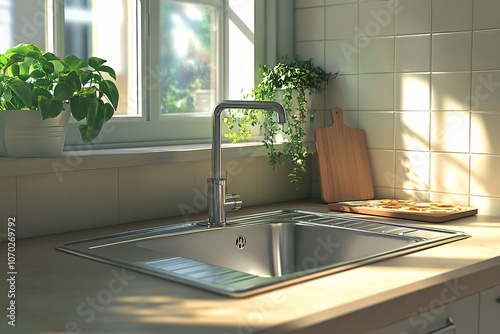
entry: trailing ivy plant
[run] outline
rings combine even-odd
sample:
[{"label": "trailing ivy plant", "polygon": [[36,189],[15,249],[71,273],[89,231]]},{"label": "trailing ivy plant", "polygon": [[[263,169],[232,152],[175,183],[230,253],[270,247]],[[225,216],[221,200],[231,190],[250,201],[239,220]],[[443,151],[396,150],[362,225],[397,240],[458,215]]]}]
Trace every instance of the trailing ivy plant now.
[{"label": "trailing ivy plant", "polygon": [[9,49],[4,53],[0,55],[0,110],[40,110],[43,119],[57,117],[63,110],[65,106],[69,104],[71,113],[77,121],[81,122],[78,126],[83,142],[88,143],[98,136],[103,126],[113,115],[118,105],[119,99],[119,93],[114,81],[105,78],[103,74],[107,73],[112,79],[116,80],[116,74],[114,70],[105,64],[106,60],[92,56],[87,60],[81,59],[73,55],[68,55],[62,59],[51,53],[42,51],[39,47],[33,44],[21,44]]},{"label": "trailing ivy plant", "polygon": [[[228,127],[229,133],[224,135],[234,143],[251,138],[251,126],[259,126],[263,133],[263,144],[268,150],[269,163],[273,169],[286,163],[291,164],[292,170],[289,176],[292,182],[300,182],[303,173],[307,173],[307,157],[310,152],[309,148],[303,141],[306,134],[305,129],[306,124],[314,119],[314,112],[308,109],[307,96],[313,93],[320,93],[324,91],[330,79],[336,77],[337,73],[332,74],[313,64],[312,59],[304,60],[297,56],[292,61],[285,57],[273,67],[262,65],[259,70],[263,74],[260,83],[250,93],[245,95],[244,99],[251,99],[260,101],[271,100],[282,103],[287,114],[287,123],[282,126],[278,123],[273,111],[263,110],[230,110],[228,116],[224,120]],[[275,146],[275,139],[280,130],[285,140],[284,145],[279,147]]]}]

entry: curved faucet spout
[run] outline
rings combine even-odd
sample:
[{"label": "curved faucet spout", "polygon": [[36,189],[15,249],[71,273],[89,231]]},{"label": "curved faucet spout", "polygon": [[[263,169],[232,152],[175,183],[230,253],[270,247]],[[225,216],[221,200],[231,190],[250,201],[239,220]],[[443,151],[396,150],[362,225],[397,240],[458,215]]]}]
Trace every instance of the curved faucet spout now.
[{"label": "curved faucet spout", "polygon": [[216,117],[220,117],[221,112],[226,109],[247,109],[270,110],[275,110],[278,114],[278,123],[286,123],[286,113],[284,107],[280,103],[273,101],[256,101],[234,100],[223,100],[216,106],[214,110],[214,114]]},{"label": "curved faucet spout", "polygon": [[209,185],[208,212],[209,210],[208,223],[209,226],[224,226],[226,222],[225,208],[224,208],[226,197],[226,186],[225,179],[221,178],[222,171],[221,166],[221,122],[220,120],[222,111],[226,109],[245,109],[268,110],[275,110],[278,114],[278,123],[286,123],[286,113],[284,108],[280,103],[273,101],[256,101],[234,100],[223,100],[215,107],[212,118],[212,126],[213,130],[212,137],[212,177],[209,181]]},{"label": "curved faucet spout", "polygon": [[286,113],[284,108],[280,103],[273,101],[256,101],[234,100],[223,100],[215,107],[212,120],[212,126],[213,130],[212,139],[212,177],[216,179],[221,178],[222,171],[221,170],[221,126],[220,119],[222,111],[226,109],[246,109],[269,110],[275,110],[278,114],[278,123],[286,123]]}]

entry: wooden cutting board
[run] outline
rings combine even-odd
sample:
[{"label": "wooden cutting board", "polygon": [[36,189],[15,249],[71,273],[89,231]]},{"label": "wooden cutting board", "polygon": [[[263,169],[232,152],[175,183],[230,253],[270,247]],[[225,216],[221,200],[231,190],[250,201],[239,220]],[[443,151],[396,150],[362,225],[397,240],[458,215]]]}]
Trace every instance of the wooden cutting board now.
[{"label": "wooden cutting board", "polygon": [[[477,208],[459,206],[440,203],[423,203],[411,201],[391,200],[368,200],[366,201],[353,201],[333,203],[328,204],[329,210],[354,213],[405,219],[415,220],[436,223],[440,223],[468,216],[476,215],[478,211]],[[395,204],[385,205],[384,201],[396,202]],[[450,207],[440,207],[445,205]],[[411,202],[406,205],[405,202]],[[401,204],[397,202],[402,202]]]},{"label": "wooden cutting board", "polygon": [[373,199],[374,193],[368,154],[366,135],[363,130],[351,128],[347,126],[343,123],[343,110],[337,107],[331,110],[331,115],[333,123],[331,126],[314,130],[320,178],[321,192],[322,200],[327,203],[343,201]]}]

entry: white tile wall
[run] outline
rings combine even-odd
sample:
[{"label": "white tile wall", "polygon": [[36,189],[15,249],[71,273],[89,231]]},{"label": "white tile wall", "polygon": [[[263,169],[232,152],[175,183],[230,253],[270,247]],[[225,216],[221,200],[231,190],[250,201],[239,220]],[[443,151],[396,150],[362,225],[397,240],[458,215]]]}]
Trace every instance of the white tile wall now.
[{"label": "white tile wall", "polygon": [[119,198],[120,212],[120,222],[131,222],[161,217],[172,216],[177,212],[181,212],[184,214],[203,211],[206,207],[199,207],[197,200],[199,192],[204,190],[195,187],[195,171],[193,162],[186,162],[184,163],[151,165],[147,166],[129,167],[120,168]]},{"label": "white tile wall", "polygon": [[481,170],[481,173],[474,173],[471,178],[471,189],[470,191],[471,195],[482,196],[486,193],[491,197],[500,197],[500,178],[490,175],[498,175],[498,171],[500,171],[500,156],[486,156],[473,154],[471,157],[471,170]]},{"label": "white tile wall", "polygon": [[489,29],[500,28],[500,21],[498,18],[498,14],[500,11],[500,2],[496,0],[474,0],[474,29]]},{"label": "white tile wall", "polygon": [[430,71],[431,57],[430,59],[431,51],[431,39],[430,35],[413,35],[409,36],[397,36],[395,44],[395,59],[396,72],[415,72],[419,71],[424,72]]},{"label": "white tile wall", "polygon": [[431,113],[431,150],[434,151],[447,152],[468,153],[470,140],[469,135],[463,135],[469,133],[470,123],[470,113],[463,111],[435,111]]},{"label": "white tile wall", "polygon": [[472,111],[484,111],[488,110],[492,111],[496,111],[500,110],[500,71],[496,70],[490,71],[482,71],[472,72],[472,88],[471,95],[466,99],[470,100]]},{"label": "white tile wall", "polygon": [[359,74],[359,93],[358,97],[359,101],[359,110],[392,110],[394,103],[394,75],[391,73],[385,73],[381,74]]},{"label": "white tile wall", "polygon": [[420,0],[416,1],[410,0],[401,0],[394,2],[388,2],[388,6],[394,7],[395,17],[395,31],[397,35],[410,34],[417,34],[431,32],[431,0]]},{"label": "white tile wall", "polygon": [[335,106],[339,106],[346,110],[358,110],[358,93],[359,89],[358,82],[358,75],[339,75],[332,83],[328,85],[325,94],[325,108],[330,109]]},{"label": "white tile wall", "polygon": [[[0,218],[3,222],[7,222],[7,218],[16,216],[16,197],[17,199],[16,181],[15,177],[0,177],[0,211],[1,215]],[[4,231],[0,232],[0,233],[4,233]]]},{"label": "white tile wall", "polygon": [[471,144],[471,153],[478,154],[500,155],[500,130],[499,132],[500,119],[499,114],[494,112],[473,112],[471,116],[471,134],[470,138]]},{"label": "white tile wall", "polygon": [[395,147],[397,150],[416,151],[429,151],[430,121],[430,113],[422,111],[413,111],[411,112],[396,112],[395,117]]},{"label": "white tile wall", "polygon": [[362,39],[365,36],[371,37],[378,36],[390,36],[394,35],[395,27],[395,11],[390,9],[393,3],[385,1],[381,2],[359,3],[359,35]]},{"label": "white tile wall", "polygon": [[295,4],[296,6],[296,8],[300,8],[316,6],[324,6],[325,4],[325,0],[296,0]]},{"label": "white tile wall", "polygon": [[396,188],[406,189],[420,191],[429,191],[430,171],[429,169],[430,165],[430,155],[428,152],[418,151],[396,151],[396,166],[395,170],[396,174],[395,183]]},{"label": "white tile wall", "polygon": [[394,116],[394,112],[359,112],[359,121],[358,123],[359,127],[365,130],[367,138],[367,144],[369,148],[378,149],[394,149],[394,127],[393,122]]},{"label": "white tile wall", "polygon": [[429,73],[397,73],[395,81],[395,106],[396,110],[430,110],[430,106],[431,94],[430,95],[431,77]]},{"label": "white tile wall", "polygon": [[460,31],[470,31],[472,26],[473,0],[433,0],[432,5],[432,30],[435,32]]},{"label": "white tile wall", "polygon": [[[211,160],[206,160],[87,170],[69,172],[59,175],[55,173],[21,175],[10,177],[0,177],[0,214],[5,217],[16,216],[18,223],[18,238],[24,238],[77,230],[172,216],[181,216],[182,221],[191,221],[194,213],[205,212],[207,208],[207,180],[211,175]],[[310,196],[311,183],[309,177],[305,176],[300,184],[291,184],[288,177],[290,171],[285,168],[278,168],[275,172],[269,167],[267,157],[263,156],[244,155],[222,160],[222,166],[228,177],[228,191],[238,193],[242,198],[244,207],[267,203],[306,198]]]},{"label": "white tile wall", "polygon": [[369,149],[369,158],[372,169],[372,178],[375,189],[391,189],[392,194],[395,184],[396,175],[395,168],[395,152],[392,150],[377,150]]},{"label": "white tile wall", "polygon": [[469,154],[432,153],[431,156],[431,178],[430,183],[432,192],[460,194],[467,194],[469,191]]},{"label": "white tile wall", "polygon": [[[497,176],[500,169],[500,57],[500,0],[440,0],[358,1],[326,0],[324,6],[325,31],[310,38],[316,42],[323,42],[325,46],[325,65],[341,74],[325,95],[325,109],[338,105],[352,114],[358,113],[357,126],[366,130],[376,195],[381,197],[398,196],[427,200],[453,201],[463,205],[477,206],[480,213],[500,215],[500,180]],[[298,48],[296,52],[300,56],[305,48]],[[308,7],[305,1],[300,1],[302,8]],[[316,12],[319,4],[314,2]]]},{"label": "white tile wall", "polygon": [[[326,39],[353,38],[358,35],[358,6],[357,2],[352,4],[344,4],[336,6],[327,6],[325,10],[317,9],[316,10],[326,14],[325,25],[326,30],[325,35]],[[323,16],[318,15],[313,19],[317,22],[321,22]],[[310,22],[310,24],[319,24]]]},{"label": "white tile wall", "polygon": [[308,8],[304,9],[300,9],[296,11],[295,19],[296,23],[295,30],[295,37],[297,41],[320,39],[324,38],[325,27],[325,23],[324,12],[322,8]]},{"label": "white tile wall", "polygon": [[18,233],[20,238],[49,234],[67,231],[117,224],[118,220],[118,169],[101,169],[81,172],[69,172],[64,174],[62,178],[53,173],[17,176],[17,219],[19,223]]},{"label": "white tile wall", "polygon": [[471,52],[470,52],[472,40],[472,36],[471,32],[459,32],[455,33],[432,34],[432,71],[438,72],[453,71],[466,71],[471,69]]},{"label": "white tile wall", "polygon": [[369,73],[392,72],[394,67],[394,37],[383,37],[381,38],[366,38],[366,46],[359,55],[359,73]]},{"label": "white tile wall", "polygon": [[[473,70],[494,70],[500,68],[500,43],[498,43],[500,36],[500,30],[488,30],[484,31],[478,31],[474,32],[473,59]],[[498,17],[497,19],[499,22],[500,20]]]},{"label": "white tile wall", "polygon": [[466,98],[470,96],[471,82],[471,76],[470,72],[464,72],[458,73],[447,72],[443,73],[433,73],[431,78],[432,82],[432,99],[431,106],[432,110],[470,110],[470,101]]}]

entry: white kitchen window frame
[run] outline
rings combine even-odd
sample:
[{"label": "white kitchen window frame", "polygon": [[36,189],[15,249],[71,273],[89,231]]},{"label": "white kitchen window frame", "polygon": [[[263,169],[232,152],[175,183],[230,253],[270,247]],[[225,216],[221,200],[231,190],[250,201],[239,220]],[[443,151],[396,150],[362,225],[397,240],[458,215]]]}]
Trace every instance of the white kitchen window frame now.
[{"label": "white kitchen window frame", "polygon": [[[159,0],[137,0],[138,24],[139,29],[137,42],[140,52],[138,56],[139,64],[138,96],[140,116],[114,116],[112,120],[106,123],[99,137],[89,144],[82,144],[78,130],[75,126],[69,126],[64,150],[74,151],[75,150],[90,151],[94,148],[114,148],[159,146],[196,143],[209,143],[211,139],[211,114],[202,114],[194,112],[190,114],[174,114],[160,115],[160,85],[151,85],[154,68],[159,68],[159,46],[157,42],[159,37],[159,15],[155,17],[159,10]],[[216,49],[217,57],[216,101],[221,100],[225,95],[227,84],[223,74],[227,67],[225,59],[226,25],[224,16],[227,0],[175,0],[181,2],[208,5],[216,7],[218,41]],[[52,19],[47,23],[47,45],[57,54],[63,54],[64,44],[64,36],[59,33],[64,26],[64,0],[49,0],[47,4],[47,17]]]}]

